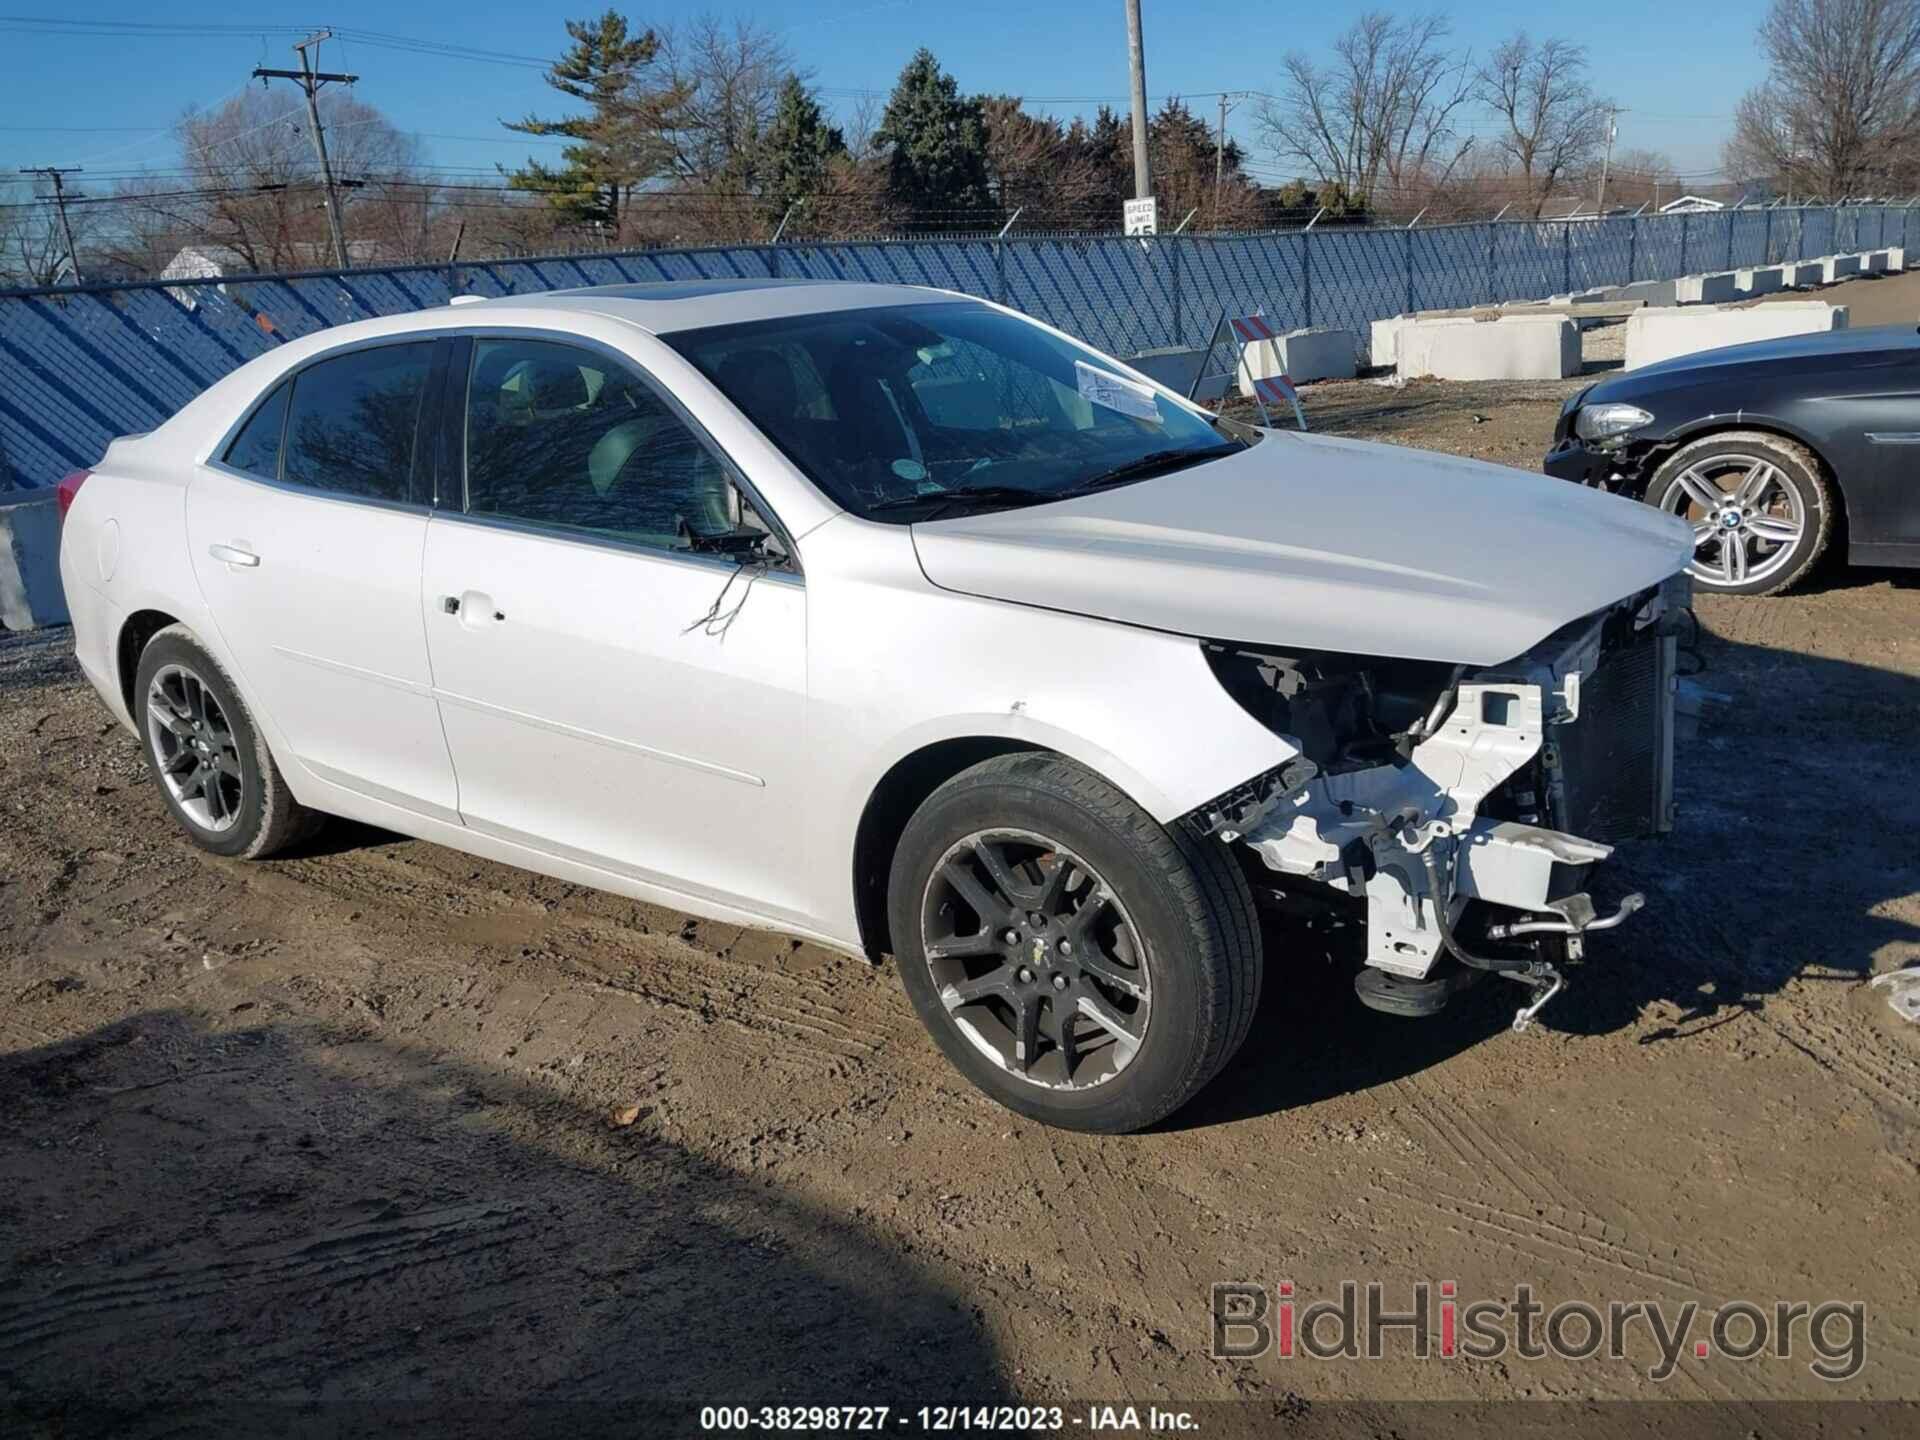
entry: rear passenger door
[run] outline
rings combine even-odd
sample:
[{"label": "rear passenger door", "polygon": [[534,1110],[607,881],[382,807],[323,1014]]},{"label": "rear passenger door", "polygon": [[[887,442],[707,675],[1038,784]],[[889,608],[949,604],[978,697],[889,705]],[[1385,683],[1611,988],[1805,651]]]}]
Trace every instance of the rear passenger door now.
[{"label": "rear passenger door", "polygon": [[430,339],[362,347],[316,361],[298,370],[260,403],[223,450],[196,471],[188,496],[187,529],[196,577],[250,702],[264,712],[289,749],[280,760],[361,795],[445,820],[458,819],[453,771],[434,702],[419,603],[421,567],[431,500],[425,449],[448,346]]},{"label": "rear passenger door", "polygon": [[770,527],[710,439],[632,362],[609,351],[529,336],[479,336],[449,387],[441,506],[429,527],[423,598],[436,691],[460,783],[462,820],[473,830],[658,886],[664,899],[698,897],[804,925],[798,778],[805,764],[805,591],[795,566],[751,564],[744,548]]}]

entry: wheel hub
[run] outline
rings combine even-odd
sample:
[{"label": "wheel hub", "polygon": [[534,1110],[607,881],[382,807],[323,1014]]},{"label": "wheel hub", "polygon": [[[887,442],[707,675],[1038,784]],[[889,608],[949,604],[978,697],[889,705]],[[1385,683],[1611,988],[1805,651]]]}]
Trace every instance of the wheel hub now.
[{"label": "wheel hub", "polygon": [[1149,980],[1131,921],[1102,879],[1079,858],[1045,837],[1024,831],[979,832],[957,843],[933,870],[923,902],[923,940],[930,969],[948,1018],[966,1039],[1009,1073],[1046,1088],[1075,1089],[1104,1082],[1130,1063],[1144,1036],[1150,1002]]}]

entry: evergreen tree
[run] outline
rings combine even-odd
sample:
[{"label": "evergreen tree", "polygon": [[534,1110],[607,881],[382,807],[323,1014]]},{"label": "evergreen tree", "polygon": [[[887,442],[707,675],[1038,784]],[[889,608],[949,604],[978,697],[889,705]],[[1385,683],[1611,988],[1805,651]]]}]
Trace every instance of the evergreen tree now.
[{"label": "evergreen tree", "polygon": [[551,66],[545,78],[550,87],[590,107],[586,115],[555,119],[530,116],[519,122],[503,122],[509,130],[536,136],[562,136],[574,141],[562,150],[562,164],[553,167],[534,159],[506,176],[511,187],[540,193],[571,220],[618,225],[626,199],[636,187],[666,171],[671,153],[663,135],[685,96],[672,84],[649,84],[647,73],[660,52],[659,38],[650,30],[635,31],[625,17],[610,9],[596,20],[566,22],[573,43],[567,54]]},{"label": "evergreen tree", "polygon": [[987,174],[985,125],[979,100],[960,95],[956,81],[942,70],[934,55],[923,47],[904,68],[886,106],[875,140],[889,148],[888,189],[892,201],[939,225],[964,226],[968,218],[955,212],[984,210],[992,206]]},{"label": "evergreen tree", "polygon": [[774,118],[760,144],[758,169],[764,210],[770,224],[777,225],[792,204],[820,193],[833,161],[848,154],[842,131],[826,121],[820,106],[797,75],[789,74],[781,86]]}]

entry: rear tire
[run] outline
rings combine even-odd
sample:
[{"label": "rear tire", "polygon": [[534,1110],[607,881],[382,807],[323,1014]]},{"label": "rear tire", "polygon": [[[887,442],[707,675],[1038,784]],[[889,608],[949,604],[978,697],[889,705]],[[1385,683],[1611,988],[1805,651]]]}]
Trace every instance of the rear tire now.
[{"label": "rear tire", "polygon": [[912,815],[895,854],[889,885],[889,923],[904,987],[934,1039],[953,1065],[998,1102],[1043,1123],[1083,1131],[1122,1133],[1149,1126],[1179,1108],[1220,1071],[1246,1038],[1259,997],[1263,956],[1251,892],[1224,843],[1162,826],[1117,788],[1072,761],[1047,753],[1022,753],[989,759],[948,780]]},{"label": "rear tire", "polygon": [[1697,588],[1712,593],[1755,596],[1774,595],[1791,588],[1813,570],[1830,541],[1833,522],[1831,495],[1819,460],[1802,445],[1771,433],[1734,431],[1715,434],[1685,445],[1661,465],[1646,489],[1646,503],[1688,520],[1696,532],[1695,559],[1688,569]]},{"label": "rear tire", "polygon": [[212,853],[240,859],[263,859],[312,832],[323,818],[295,801],[232,678],[185,626],[176,624],[157,631],[141,654],[134,683],[135,717],[156,785],[169,810],[193,843]]}]

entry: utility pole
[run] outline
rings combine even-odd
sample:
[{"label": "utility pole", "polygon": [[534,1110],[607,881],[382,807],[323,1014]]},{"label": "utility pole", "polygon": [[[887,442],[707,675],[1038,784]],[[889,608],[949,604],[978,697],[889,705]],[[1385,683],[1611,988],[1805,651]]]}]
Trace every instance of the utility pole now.
[{"label": "utility pole", "polygon": [[83,173],[79,167],[23,167],[20,173],[46,176],[52,183],[55,202],[64,238],[74,282],[79,284],[83,281],[64,196],[63,179],[64,175]]},{"label": "utility pole", "polygon": [[1152,194],[1149,156],[1146,88],[1140,0],[1126,0],[1126,7],[1131,75],[1132,125],[1136,200],[1150,198]]},{"label": "utility pole", "polygon": [[1219,117],[1216,141],[1216,167],[1213,202],[1213,229],[1218,231],[1220,226],[1220,203],[1223,173],[1225,130],[1228,107],[1228,96],[1224,91],[1219,98]]},{"label": "utility pole", "polygon": [[1605,196],[1610,164],[1611,153],[1617,132],[1617,123],[1618,107],[1609,107],[1608,116],[1608,126],[1602,170],[1599,177],[1596,205],[1596,218],[1604,218],[1605,210]]},{"label": "utility pole", "polygon": [[343,269],[350,265],[339,206],[317,109],[316,93],[326,83],[352,84],[358,79],[355,75],[315,71],[308,50],[331,38],[331,31],[323,29],[292,47],[300,54],[301,67],[299,71],[257,68],[251,73],[264,82],[274,78],[287,79],[299,84],[305,95],[310,132],[324,187],[325,203],[332,243],[338,265]]}]

